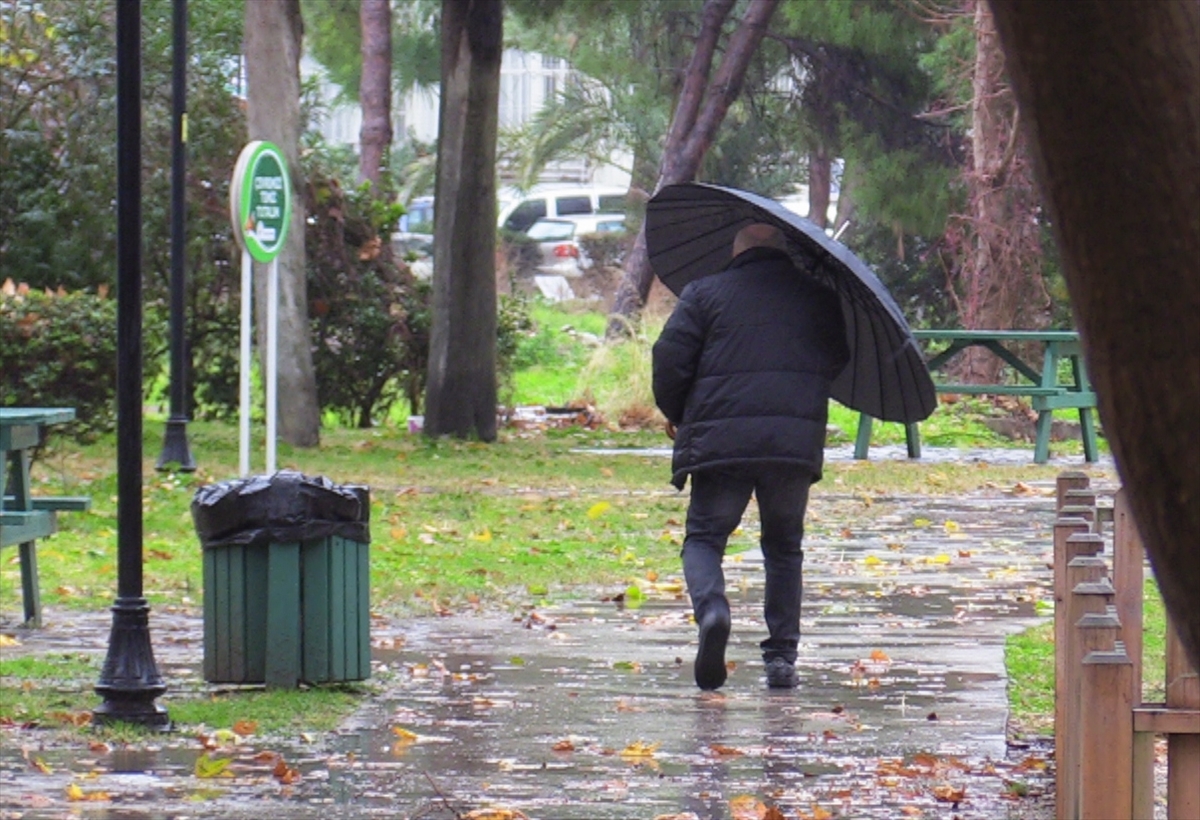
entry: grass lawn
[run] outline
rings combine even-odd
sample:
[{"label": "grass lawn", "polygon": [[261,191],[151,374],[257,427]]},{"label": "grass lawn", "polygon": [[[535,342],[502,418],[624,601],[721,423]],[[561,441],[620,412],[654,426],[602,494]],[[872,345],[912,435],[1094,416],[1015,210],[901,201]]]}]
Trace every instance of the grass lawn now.
[{"label": "grass lawn", "polygon": [[[1053,732],[1055,678],[1053,620],[1009,637],[1006,642],[1006,665],[1009,681],[1008,691],[1011,719],[1021,730],[1049,734]],[[1145,582],[1143,621],[1143,701],[1160,703],[1165,695],[1165,643],[1166,627],[1165,610],[1155,582],[1151,579]]]}]

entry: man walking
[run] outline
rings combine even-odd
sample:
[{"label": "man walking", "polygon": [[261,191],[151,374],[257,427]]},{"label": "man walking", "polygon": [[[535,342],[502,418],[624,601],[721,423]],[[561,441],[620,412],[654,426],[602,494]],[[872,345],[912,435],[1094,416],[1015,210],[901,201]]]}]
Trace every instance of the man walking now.
[{"label": "man walking", "polygon": [[734,238],[731,263],[724,271],[689,283],[653,348],[653,392],[674,440],[672,483],[681,490],[690,474],[692,485],[682,556],[684,574],[700,634],[694,679],[702,690],[718,689],[726,680],[725,649],[731,626],[729,603],[725,595],[722,561],[729,535],[736,529],[753,492],[759,507],[766,578],[764,612],[769,637],[760,644],[770,688],[796,687],[795,665],[800,628],[803,523],[810,485],[821,477],[830,384],[850,360],[839,297],[793,265],[780,230],[761,222],[744,227]]}]

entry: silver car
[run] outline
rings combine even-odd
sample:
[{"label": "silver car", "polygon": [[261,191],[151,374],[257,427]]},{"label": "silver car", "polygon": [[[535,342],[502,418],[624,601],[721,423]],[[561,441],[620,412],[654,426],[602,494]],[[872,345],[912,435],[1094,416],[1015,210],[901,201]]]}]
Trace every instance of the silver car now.
[{"label": "silver car", "polygon": [[585,234],[623,232],[625,228],[625,218],[623,214],[603,213],[538,219],[527,231],[527,237],[537,241],[542,258],[537,270],[541,273],[577,277],[591,266],[591,260],[587,258],[578,240]]}]

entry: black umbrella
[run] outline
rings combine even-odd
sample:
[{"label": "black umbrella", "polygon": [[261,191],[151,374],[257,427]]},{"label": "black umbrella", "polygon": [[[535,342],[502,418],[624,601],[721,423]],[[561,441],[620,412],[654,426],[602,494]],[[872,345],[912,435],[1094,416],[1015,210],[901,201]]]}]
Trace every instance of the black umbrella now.
[{"label": "black umbrella", "polygon": [[883,420],[910,423],[927,418],[936,406],[935,390],[924,359],[898,306],[872,271],[844,245],[828,237],[822,229],[770,199],[740,190],[696,183],[665,186],[648,202],[645,229],[650,262],[656,274],[672,292],[679,294],[689,281],[722,271],[730,262],[734,237],[740,229],[755,222],[776,225],[786,236],[788,252],[797,266],[834,289],[841,298],[851,356],[850,363],[832,384],[832,396],[844,405]]}]

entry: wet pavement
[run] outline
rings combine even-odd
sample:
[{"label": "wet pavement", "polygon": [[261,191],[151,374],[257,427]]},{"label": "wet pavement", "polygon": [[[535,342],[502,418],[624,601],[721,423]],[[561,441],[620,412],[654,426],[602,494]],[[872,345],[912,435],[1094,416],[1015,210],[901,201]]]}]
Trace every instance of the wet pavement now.
[{"label": "wet pavement", "polygon": [[[90,750],[79,740],[64,744],[43,733],[0,728],[0,818],[468,817],[486,807],[509,809],[474,817],[603,820],[607,818],[728,820],[788,818],[1036,818],[1052,816],[1046,747],[1007,743],[1003,638],[1037,621],[1035,603],[1047,596],[1054,487],[1033,482],[980,495],[870,499],[824,494],[809,508],[799,689],[767,690],[757,645],[761,639],[762,559],[754,550],[725,560],[734,620],[727,658],[734,668],[720,693],[700,693],[691,681],[696,632],[676,578],[643,585],[646,599],[638,609],[602,599],[568,602],[511,615],[470,614],[402,620],[372,619],[374,692],[336,733],[309,738],[244,738],[221,753],[235,758],[230,778],[199,779],[192,772],[201,749],[194,738],[168,735],[148,748]],[[196,616],[151,614],[156,659],[173,688],[200,689],[201,622]],[[108,616],[52,612],[47,629],[21,633],[19,652],[105,651]],[[298,776],[283,784],[267,751],[282,754]],[[73,784],[85,795],[103,791],[104,803],[66,799]],[[48,775],[30,766],[31,754],[49,766]],[[752,515],[744,523],[747,537],[757,536]]]}]

